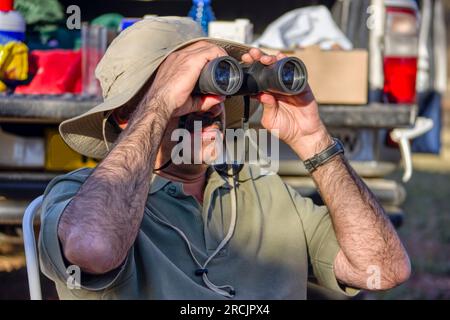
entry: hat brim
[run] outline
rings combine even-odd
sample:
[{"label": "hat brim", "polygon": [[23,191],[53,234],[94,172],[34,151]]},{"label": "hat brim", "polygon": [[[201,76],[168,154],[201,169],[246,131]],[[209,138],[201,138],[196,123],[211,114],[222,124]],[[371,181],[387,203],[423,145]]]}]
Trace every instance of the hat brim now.
[{"label": "hat brim", "polygon": [[[107,143],[112,145],[118,136],[116,132],[108,122],[103,123],[106,113],[117,108],[121,107],[133,99],[147,82],[160,65],[171,53],[181,49],[189,45],[202,40],[213,43],[225,49],[229,55],[239,60],[243,54],[249,51],[251,47],[243,44],[227,40],[204,37],[198,37],[185,42],[169,51],[159,59],[157,63],[151,61],[147,69],[141,65],[136,66],[134,72],[127,72],[129,79],[126,79],[128,84],[127,88],[120,93],[105,99],[105,101],[81,115],[62,122],[59,127],[60,134],[66,143],[73,149],[79,153],[92,158],[101,159],[107,156],[108,150]],[[239,126],[243,111],[243,98],[237,96],[228,98],[225,102],[226,127],[230,128]],[[252,99],[250,109],[250,116],[258,109],[258,103]],[[103,133],[103,126],[105,130]]]}]

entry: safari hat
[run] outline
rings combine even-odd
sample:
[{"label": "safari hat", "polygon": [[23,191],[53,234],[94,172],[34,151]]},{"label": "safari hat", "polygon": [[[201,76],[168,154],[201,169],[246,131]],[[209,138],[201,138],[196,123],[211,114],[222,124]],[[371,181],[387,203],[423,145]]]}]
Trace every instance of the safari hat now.
[{"label": "safari hat", "polygon": [[[124,105],[131,100],[144,86],[169,54],[198,41],[203,40],[217,45],[226,50],[229,55],[240,61],[243,54],[249,51],[251,47],[235,42],[219,39],[204,37],[201,29],[191,18],[177,17],[150,17],[140,21],[123,31],[111,44],[95,70],[95,74],[102,88],[103,102],[81,115],[61,123],[59,129],[63,139],[74,150],[86,156],[100,159],[105,157],[118,137],[117,131],[112,124],[105,120],[111,111]],[[240,122],[243,112],[243,97],[231,97],[225,100],[226,127],[236,127]],[[250,110],[252,115],[256,111],[258,103],[252,101]]]}]

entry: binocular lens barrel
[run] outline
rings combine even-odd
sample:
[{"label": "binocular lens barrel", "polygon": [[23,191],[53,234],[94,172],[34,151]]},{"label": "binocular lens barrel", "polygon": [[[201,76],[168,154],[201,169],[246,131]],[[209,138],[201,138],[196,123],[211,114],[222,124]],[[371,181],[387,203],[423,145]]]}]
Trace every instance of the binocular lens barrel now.
[{"label": "binocular lens barrel", "polygon": [[209,62],[204,68],[201,73],[196,86],[194,89],[194,93],[199,94],[213,94],[230,96],[233,95],[241,88],[243,79],[243,72],[237,60],[228,56],[224,56],[215,59]]},{"label": "binocular lens barrel", "polygon": [[215,59],[209,62],[202,71],[193,92],[195,94],[211,94],[231,96],[234,95],[251,95],[263,92],[277,93],[285,95],[296,95],[303,91],[307,84],[307,71],[305,66],[301,60],[295,57],[289,57],[282,59],[271,65],[263,65],[259,61],[247,66],[241,66],[237,60],[229,56],[223,56]]},{"label": "binocular lens barrel", "polygon": [[301,92],[305,87],[307,83],[307,73],[305,65],[299,59],[290,57],[292,58],[286,58],[279,61],[280,65],[278,74],[279,82],[282,85],[278,93],[291,94],[297,94]]},{"label": "binocular lens barrel", "polygon": [[245,95],[253,95],[263,92],[276,93],[284,95],[296,95],[303,91],[307,84],[307,71],[305,66],[301,60],[295,57],[287,57],[276,62],[276,63],[269,65],[265,65],[259,62],[254,63],[244,67],[244,82],[238,94]]}]

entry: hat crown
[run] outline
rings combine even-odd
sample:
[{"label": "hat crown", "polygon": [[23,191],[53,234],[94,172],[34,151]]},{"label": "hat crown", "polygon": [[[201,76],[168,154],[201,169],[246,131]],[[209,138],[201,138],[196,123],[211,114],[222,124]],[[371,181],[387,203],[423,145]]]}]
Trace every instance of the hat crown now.
[{"label": "hat crown", "polygon": [[204,36],[203,32],[199,25],[190,18],[184,17],[149,17],[138,22],[121,32],[111,44],[95,70],[96,77],[100,82],[104,100],[120,93],[127,84],[129,78],[144,67],[155,63],[159,64],[160,60],[171,50],[187,41]]},{"label": "hat crown", "polygon": [[[154,72],[169,54],[201,40],[209,42],[222,48],[231,56],[239,60],[243,54],[250,50],[249,46],[231,41],[204,37],[203,32],[198,24],[190,18],[184,17],[150,17],[136,23],[122,32],[110,45],[97,67],[96,74],[102,88],[104,101],[81,115],[64,121],[59,125],[60,133],[65,142],[74,150],[86,156],[100,159],[105,157],[108,153],[109,149],[117,139],[119,133],[104,119],[108,112],[125,105],[143,89]],[[242,97],[231,97],[225,101],[226,117],[226,127],[234,127],[240,124],[242,116]],[[252,100],[251,115],[257,108],[257,103]]]}]

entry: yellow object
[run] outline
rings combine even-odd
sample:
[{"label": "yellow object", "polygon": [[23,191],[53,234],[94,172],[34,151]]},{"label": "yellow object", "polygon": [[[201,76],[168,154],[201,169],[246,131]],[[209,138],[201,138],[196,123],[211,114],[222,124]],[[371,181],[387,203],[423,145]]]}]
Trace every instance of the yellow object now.
[{"label": "yellow object", "polygon": [[45,166],[46,170],[53,171],[70,171],[75,170],[82,167],[94,167],[98,164],[94,159],[83,156],[69,148],[64,142],[56,129],[46,129],[45,133],[46,141],[46,153]]},{"label": "yellow object", "polygon": [[2,92],[6,91],[7,87],[0,79],[0,92]]},{"label": "yellow object", "polygon": [[9,42],[3,45],[0,45],[0,80],[18,80],[22,81],[28,79],[28,47],[24,43],[18,42]]}]

